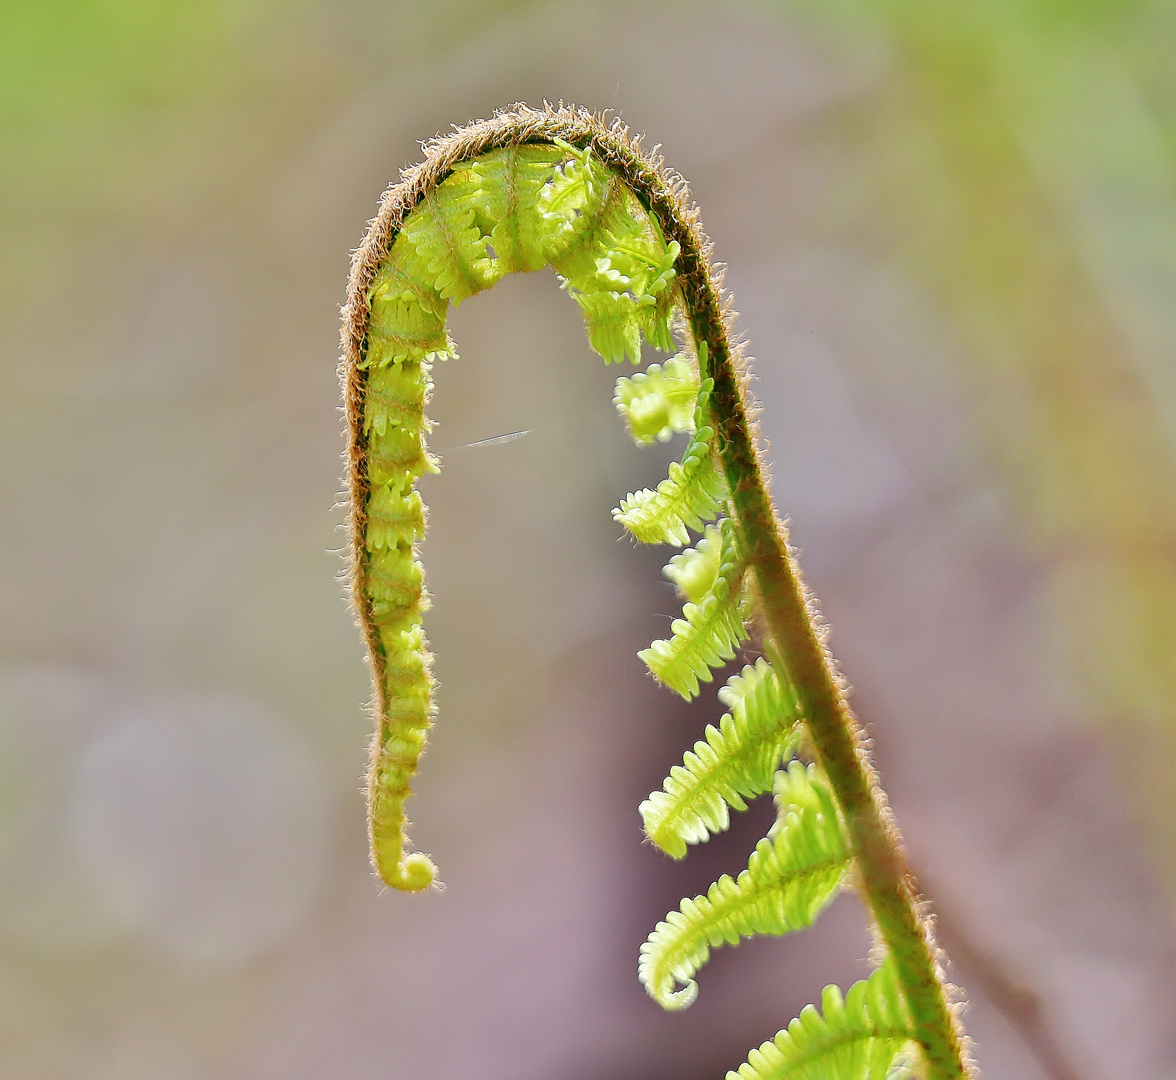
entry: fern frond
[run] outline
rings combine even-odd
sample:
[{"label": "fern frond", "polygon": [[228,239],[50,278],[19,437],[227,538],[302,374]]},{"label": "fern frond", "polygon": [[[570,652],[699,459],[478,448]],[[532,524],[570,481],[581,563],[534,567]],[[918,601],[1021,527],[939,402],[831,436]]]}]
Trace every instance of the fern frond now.
[{"label": "fern frond", "polygon": [[[817,778],[814,767],[793,761],[788,770],[794,802],[773,836],[760,841],[738,880],[724,874],[704,895],[685,900],[657,926],[640,950],[639,975],[651,996],[666,1009],[683,1009],[698,996],[693,974],[708,960],[711,948],[739,942],[740,938],[761,934],[777,935],[808,926],[833,898],[844,880],[851,855],[831,794],[824,781]],[[675,992],[675,982],[686,984]]]},{"label": "fern frond", "polygon": [[667,360],[664,365],[652,364],[645,372],[629,377],[618,377],[614,394],[614,403],[619,414],[625,419],[632,437],[638,444],[650,445],[655,440],[665,442],[674,434],[692,432],[695,407],[698,395],[699,377],[689,362],[679,356]]},{"label": "fern frond", "polygon": [[430,658],[417,612],[406,615],[410,625],[403,629],[390,620],[378,621],[380,635],[383,707],[369,770],[369,830],[373,863],[382,880],[394,887],[410,891],[425,889],[434,881],[436,870],[430,859],[422,853],[407,853],[405,803],[411,794],[410,781],[415,774],[433,716]]},{"label": "fern frond", "polygon": [[551,144],[528,144],[519,146],[510,146],[475,159],[469,167],[480,186],[474,221],[488,238],[499,273],[533,272],[546,266],[550,234],[539,206],[553,180],[556,168],[567,160],[567,149]]},{"label": "fern frond", "polygon": [[432,390],[431,365],[429,361],[420,362],[402,359],[388,364],[378,364],[369,376],[364,403],[364,434],[381,440],[389,429],[397,427],[415,430],[428,428],[424,413],[425,404]]},{"label": "fern frond", "polygon": [[428,453],[425,439],[429,426],[424,417],[424,407],[432,387],[428,364],[405,362],[371,370],[364,405],[363,428],[369,439],[367,450],[367,479],[373,492],[386,485],[395,485],[403,493],[413,480],[427,472],[436,472],[438,467]]},{"label": "fern frond", "polygon": [[544,238],[544,250],[547,261],[556,268],[573,246],[590,248],[590,235],[603,207],[621,195],[610,172],[599,164],[589,149],[581,150],[557,139],[552,142],[566,154],[565,160],[553,169],[550,179],[540,194],[537,206]]},{"label": "fern frond", "polygon": [[411,250],[407,242],[398,237],[388,260],[380,266],[368,295],[371,311],[371,319],[367,328],[367,347],[361,363],[363,367],[382,367],[407,360],[418,362],[430,359],[432,355],[450,352],[453,347],[446,330],[447,303],[426,283],[415,281],[404,268],[404,258]]},{"label": "fern frond", "polygon": [[412,489],[390,484],[374,488],[368,504],[368,521],[367,542],[370,550],[410,545],[415,541],[423,538],[425,527],[423,504],[419,493]]},{"label": "fern frond", "polygon": [[[655,347],[669,352],[674,348],[670,316],[673,298],[674,266],[680,249],[676,241],[666,244],[649,220],[643,235],[614,238],[605,255],[597,258],[595,274],[584,291],[572,293],[584,310],[591,341],[594,331],[602,337],[622,326],[629,335],[638,331]],[[627,348],[627,353],[636,364],[640,359],[639,337],[636,348]],[[625,357],[614,350],[613,359],[620,360]],[[593,344],[608,362],[609,355]]]},{"label": "fern frond", "polygon": [[[574,185],[582,185],[583,195],[573,187],[568,197],[560,200],[561,207],[580,197],[584,203],[569,223],[566,209],[561,216],[567,226],[558,233],[564,242],[562,250],[556,251],[554,244],[549,248],[549,260],[569,291],[594,292],[603,284],[596,281],[597,261],[626,237],[640,238],[644,224],[633,217],[635,201],[624,184],[589,151],[576,163]],[[563,170],[565,178],[574,164],[570,162]],[[636,213],[644,216],[644,211],[636,204]]]},{"label": "fern frond", "polygon": [[639,541],[647,543],[668,543],[684,546],[689,540],[689,529],[701,531],[704,523],[717,515],[727,495],[725,480],[715,464],[712,451],[713,429],[708,425],[711,379],[701,383],[695,413],[695,430],[681,461],[670,464],[668,478],[660,483],[656,490],[644,489],[629,494],[613,512],[613,516]]},{"label": "fern frond", "polygon": [[798,708],[794,691],[782,682],[766,660],[761,658],[730,678],[718,696],[731,711],[723,715],[718,726],[708,725],[704,738],[684,755],[683,764],[672,769],[661,790],[652,793],[639,807],[648,839],[677,860],[685,856],[688,845],[706,841],[711,834],[729,828],[729,807],[741,811],[747,809],[745,800],[773,789],[773,778],[782,759],[789,760],[801,735],[797,726]]},{"label": "fern frond", "polygon": [[[578,216],[569,216],[565,208],[570,198],[557,201],[556,192],[544,201],[563,210],[554,221],[553,245],[549,245],[549,259],[562,278],[565,288],[581,307],[591,347],[609,363],[629,359],[640,362],[642,336],[656,347],[669,351],[673,349],[671,314],[674,295],[675,263],[681,247],[675,242],[666,242],[659,226],[652,220],[633,194],[589,154],[584,155],[574,172],[574,181],[565,180],[571,163],[563,169],[565,185],[582,184],[582,192],[571,188],[583,202]],[[564,250],[553,251],[555,236]]]},{"label": "fern frond", "polygon": [[571,292],[580,307],[591,348],[608,363],[622,362],[627,358],[638,364],[641,357],[642,323],[638,316],[639,306],[634,298],[624,293],[615,293],[607,290],[589,292]]},{"label": "fern frond", "polygon": [[481,180],[467,165],[444,180],[420,206],[419,211],[408,216],[393,247],[393,255],[399,247],[400,264],[411,279],[425,284],[441,298],[458,304],[464,299],[495,284],[503,270],[486,252],[487,240],[475,220],[481,206]]},{"label": "fern frond", "polygon": [[718,569],[708,591],[697,604],[686,601],[682,618],[671,623],[672,638],[654,641],[651,646],[638,654],[655,677],[688,700],[698,694],[699,680],[711,682],[711,671],[734,657],[735,649],[748,635],[743,621],[742,582],[745,569],[736,543],[734,523],[725,518],[719,525]]},{"label": "fern frond", "polygon": [[702,536],[695,546],[674,555],[663,569],[663,575],[673,582],[679,595],[693,603],[700,603],[711,590],[721,565],[721,533],[718,524],[706,524]]},{"label": "fern frond", "polygon": [[[431,663],[422,625],[428,599],[417,548],[426,520],[414,480],[436,467],[426,447],[430,365],[454,352],[445,326],[448,309],[509,273],[552,265],[584,314],[589,343],[607,360],[639,359],[643,341],[673,351],[671,317],[675,304],[699,373],[680,357],[617,385],[617,404],[639,443],[693,430],[684,455],[657,490],[631,493],[613,515],[640,541],[687,545],[691,531],[704,533],[695,546],[670,560],[666,573],[685,598],[671,640],[656,642],[642,654],[654,674],[688,698],[735,649],[753,604],[778,673],[761,660],[719,692],[729,711],[641,807],[650,837],[675,857],[729,822],[730,812],[774,782],[778,819],[736,880],[726,876],[666,917],[641,949],[641,976],[653,998],[670,1008],[687,1006],[698,991],[693,977],[715,947],[759,933],[777,934],[809,924],[844,882],[850,866],[894,964],[852,988],[844,1002],[835,987],[774,1040],[756,1050],[732,1080],[875,1080],[897,1069],[895,1053],[915,1052],[934,1080],[964,1080],[971,1075],[962,1034],[943,991],[928,927],[901,857],[900,843],[862,749],[861,736],[817,627],[766,487],[736,343],[731,340],[732,312],[683,182],[640,151],[625,131],[580,111],[516,108],[431,143],[424,161],[388,192],[354,261],[345,314],[343,375],[348,419],[352,586],[373,672],[376,729],[369,773],[371,849],[379,876],[397,888],[424,889],[436,873],[427,855],[409,853],[404,806],[433,715]],[[794,750],[800,710],[823,774],[794,761],[771,776],[782,758]]]},{"label": "fern frond", "polygon": [[855,982],[843,999],[839,988],[830,984],[823,992],[820,1012],[811,1004],[776,1037],[751,1051],[748,1060],[737,1070],[727,1072],[726,1080],[886,1080],[898,1056],[913,1038],[912,1024],[905,1005],[893,961],[889,958],[866,979]]}]

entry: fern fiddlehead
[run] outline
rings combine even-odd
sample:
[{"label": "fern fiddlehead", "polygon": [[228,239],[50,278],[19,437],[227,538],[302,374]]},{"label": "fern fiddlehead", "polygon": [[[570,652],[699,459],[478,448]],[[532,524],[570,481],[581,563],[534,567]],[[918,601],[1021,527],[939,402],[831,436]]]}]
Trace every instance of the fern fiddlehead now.
[{"label": "fern fiddlehead", "polygon": [[[430,661],[422,627],[427,595],[417,550],[426,519],[414,481],[436,467],[425,446],[431,365],[455,352],[446,330],[447,307],[491,286],[505,274],[553,266],[584,315],[589,344],[607,361],[640,360],[642,341],[673,352],[676,311],[683,340],[680,356],[618,383],[615,401],[638,443],[691,432],[685,454],[658,488],[629,494],[613,515],[639,541],[697,545],[673,557],[665,571],[684,597],[683,619],[641,655],[656,678],[690,699],[748,636],[748,620],[759,623],[764,655],[719,691],[730,710],[640,808],[649,837],[675,858],[722,828],[747,799],[774,788],[779,818],[738,878],[724,877],[659,924],[641,951],[640,974],[652,997],[668,1007],[685,1007],[698,991],[692,978],[714,947],[755,934],[777,934],[809,924],[848,881],[862,894],[874,923],[884,962],[843,999],[835,987],[731,1075],[748,1080],[881,1078],[907,1055],[933,1080],[972,1076],[957,1015],[948,1001],[931,934],[894,825],[781,524],[771,503],[748,410],[745,380],[705,236],[681,180],[644,154],[624,129],[574,109],[533,110],[520,106],[431,143],[422,162],[389,188],[353,263],[344,318],[342,376],[348,419],[352,595],[373,670],[375,728],[369,773],[369,818],[373,864],[383,881],[400,889],[423,890],[435,879],[431,859],[407,848],[405,805],[433,715]],[[792,760],[804,730],[816,755],[809,767]]]}]

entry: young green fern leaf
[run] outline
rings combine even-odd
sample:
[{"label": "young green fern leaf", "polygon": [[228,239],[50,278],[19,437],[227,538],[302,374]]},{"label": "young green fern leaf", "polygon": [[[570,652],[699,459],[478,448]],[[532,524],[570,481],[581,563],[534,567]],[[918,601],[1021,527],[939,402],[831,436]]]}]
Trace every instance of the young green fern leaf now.
[{"label": "young green fern leaf", "polygon": [[656,223],[642,210],[631,190],[615,176],[603,169],[588,155],[581,157],[577,172],[586,192],[578,221],[561,218],[566,246],[549,258],[567,290],[580,306],[585,318],[591,347],[609,363],[629,358],[635,363],[640,361],[642,335],[654,346],[670,352],[673,348],[671,321],[675,261],[681,248],[675,241],[667,244]]},{"label": "young green fern leaf", "polygon": [[714,520],[726,500],[726,485],[723,475],[715,466],[713,451],[714,429],[707,424],[713,380],[706,380],[700,386],[695,413],[695,431],[680,462],[671,464],[668,477],[655,490],[645,489],[629,494],[612,515],[639,541],[647,543],[671,543],[683,547],[689,540],[689,529],[700,531],[706,521]]},{"label": "young green fern leaf", "polygon": [[698,694],[699,680],[710,681],[713,677],[711,671],[734,657],[736,647],[749,636],[743,622],[744,613],[742,589],[744,566],[737,548],[734,525],[728,518],[719,524],[719,550],[713,558],[708,551],[703,557],[718,562],[713,579],[696,604],[688,600],[683,611],[684,618],[672,622],[673,638],[658,641],[638,654],[656,678],[688,700]]},{"label": "young green fern leaf", "polygon": [[542,199],[550,206],[553,191],[560,191],[553,184],[557,169],[568,160],[567,150],[563,147],[538,144],[525,147],[506,147],[501,154],[488,156],[471,162],[468,167],[479,183],[479,198],[475,213],[475,222],[481,235],[486,236],[495,254],[495,261],[502,274],[541,270],[547,263],[549,250],[559,245],[557,220],[539,210]]},{"label": "young green fern leaf", "polygon": [[655,441],[667,442],[674,434],[692,432],[699,382],[697,374],[683,357],[674,357],[663,365],[653,364],[644,372],[617,380],[614,402],[618,411],[626,421],[631,435],[638,444],[650,444]]},{"label": "young green fern leaf", "polygon": [[796,697],[762,657],[753,666],[748,665],[719,691],[719,698],[731,711],[722,716],[718,727],[709,724],[704,736],[684,757],[682,766],[674,766],[660,791],[653,792],[639,808],[648,838],[676,860],[685,857],[688,845],[698,843],[729,827],[729,809],[746,810],[745,800],[771,790],[779,764],[792,756],[800,737]]},{"label": "young green fern leaf", "polygon": [[[693,977],[715,947],[758,934],[779,934],[809,924],[847,881],[855,883],[875,924],[883,965],[843,1000],[834,987],[825,991],[822,1016],[811,1007],[728,1080],[881,1080],[901,1052],[911,1052],[929,1080],[961,1080],[972,1075],[956,1013],[949,1005],[931,934],[886,803],[767,489],[749,411],[746,383],[708,244],[681,180],[644,156],[625,130],[578,111],[516,108],[430,144],[424,161],[389,189],[353,264],[344,324],[343,380],[348,418],[352,593],[373,673],[375,727],[368,780],[372,861],[381,879],[398,889],[423,890],[436,878],[432,860],[409,847],[405,806],[434,715],[430,661],[422,621],[429,602],[418,551],[427,518],[414,482],[437,467],[426,447],[432,364],[456,354],[446,328],[447,309],[511,274],[552,266],[583,313],[589,344],[608,362],[640,359],[643,341],[679,355],[617,384],[615,403],[639,444],[690,433],[684,454],[658,489],[630,493],[613,515],[641,543],[697,544],[673,557],[665,571],[685,600],[671,637],[642,652],[652,674],[689,699],[746,638],[749,620],[761,629],[764,654],[718,693],[729,711],[640,808],[650,839],[674,857],[729,824],[729,811],[774,787],[778,820],[737,878],[726,876],[661,922],[641,951],[640,974],[651,995],[668,1008],[683,1008],[698,991]],[[809,766],[790,760],[803,736],[817,759]]]},{"label": "young green fern leaf", "polygon": [[415,546],[424,534],[424,509],[413,485],[419,476],[436,468],[426,449],[425,408],[431,389],[431,363],[455,354],[446,330],[447,307],[491,286],[506,273],[556,265],[585,314],[590,343],[607,359],[639,358],[642,332],[664,345],[667,341],[678,244],[668,242],[632,193],[587,150],[561,142],[505,146],[454,165],[401,219],[395,235],[371,276],[364,299],[369,317],[347,389],[359,423],[353,434],[354,575],[357,604],[367,634],[375,678],[378,723],[369,776],[369,813],[373,863],[384,882],[413,891],[430,885],[436,872],[427,856],[407,853],[405,804],[432,719],[432,679],[422,623],[427,597]]},{"label": "young green fern leaf", "polygon": [[695,604],[700,604],[711,591],[720,569],[722,560],[722,534],[718,524],[712,523],[705,526],[702,536],[695,546],[684,550],[674,555],[663,569],[663,574],[674,584],[677,591],[683,599]]},{"label": "young green fern leaf", "polygon": [[[642,946],[638,975],[652,997],[668,1009],[682,1009],[693,1003],[698,991],[692,976],[707,961],[712,947],[738,943],[741,937],[765,934],[778,935],[810,925],[839,890],[850,865],[851,853],[828,785],[816,777],[816,769],[794,761],[783,775],[782,812],[770,836],[761,841],[737,880],[725,875],[712,885],[706,895],[683,901],[678,911],[670,913]],[[675,981],[687,984],[680,990],[673,990]]]},{"label": "young green fern leaf", "polygon": [[772,1040],[751,1051],[747,1062],[736,1071],[728,1072],[726,1080],[888,1080],[896,1060],[913,1037],[911,1020],[902,996],[894,961],[888,957],[867,979],[855,982],[844,999],[836,986],[827,986],[822,995],[821,1011],[810,1005]]}]

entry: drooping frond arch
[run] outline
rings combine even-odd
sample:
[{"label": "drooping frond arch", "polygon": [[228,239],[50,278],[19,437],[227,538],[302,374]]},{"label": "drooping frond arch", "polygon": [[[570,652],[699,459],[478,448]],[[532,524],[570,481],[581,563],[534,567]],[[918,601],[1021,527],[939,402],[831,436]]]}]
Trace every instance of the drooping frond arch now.
[{"label": "drooping frond arch", "polygon": [[[398,889],[424,890],[436,877],[432,860],[407,842],[405,805],[434,713],[424,616],[429,601],[418,549],[426,523],[415,480],[437,467],[427,448],[431,367],[455,352],[446,327],[448,309],[510,274],[552,266],[583,313],[589,345],[607,361],[640,361],[645,342],[679,356],[617,383],[616,404],[639,444],[688,433],[683,456],[659,487],[628,494],[613,515],[638,541],[694,545],[673,558],[665,571],[684,597],[683,617],[642,655],[653,675],[689,699],[757,629],[764,654],[719,692],[730,710],[641,808],[651,839],[675,857],[727,823],[729,811],[774,786],[779,819],[738,878],[726,877],[663,921],[642,950],[641,975],[654,998],[681,1008],[695,992],[693,976],[714,946],[752,934],[781,933],[809,923],[845,882],[855,883],[875,922],[885,964],[846,999],[827,991],[824,1017],[809,1011],[741,1068],[740,1076],[873,1078],[912,1045],[933,1080],[970,1076],[962,1033],[946,998],[930,930],[885,801],[768,490],[748,406],[748,391],[710,248],[683,184],[621,127],[578,110],[515,108],[428,144],[424,160],[389,188],[354,260],[344,318],[342,376],[347,411],[352,593],[373,671],[375,727],[368,783],[372,860],[381,879]],[[803,736],[816,755],[808,767],[792,759]]]}]

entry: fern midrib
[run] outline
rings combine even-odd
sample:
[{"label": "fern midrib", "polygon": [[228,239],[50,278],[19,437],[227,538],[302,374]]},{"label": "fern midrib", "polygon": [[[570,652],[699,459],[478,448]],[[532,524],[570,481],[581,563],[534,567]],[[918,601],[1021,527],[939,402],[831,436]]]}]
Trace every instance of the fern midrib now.
[{"label": "fern midrib", "polygon": [[519,221],[519,159],[517,147],[507,147],[503,162],[503,177],[505,196],[507,230],[512,248],[508,259],[504,256],[503,260],[506,265],[522,268],[523,260],[523,245]]},{"label": "fern midrib", "polygon": [[[806,881],[810,881],[826,873],[847,867],[850,856],[843,855],[836,857],[828,857],[806,865],[785,876],[764,882],[757,881],[748,873],[748,879],[753,888],[748,892],[741,891],[738,897],[739,903],[731,902],[725,904],[722,913],[716,909],[714,918],[705,921],[710,928],[723,919],[733,917],[742,906],[751,906],[763,898],[782,896],[791,888]],[[707,933],[709,942],[712,930],[708,929]],[[711,942],[712,946],[720,943]]]},{"label": "fern midrib", "polygon": [[412,347],[413,346],[421,347],[439,339],[443,331],[423,332],[418,334],[389,332],[373,324],[369,327],[368,336],[383,341]]},{"label": "fern midrib", "polygon": [[368,389],[367,399],[378,402],[385,409],[388,415],[395,415],[401,417],[408,417],[423,421],[424,404],[406,403],[399,400],[390,394],[382,394]]},{"label": "fern midrib", "polygon": [[697,615],[693,621],[685,612],[682,618],[673,622],[686,624],[680,633],[672,627],[675,637],[680,637],[683,642],[678,660],[697,672],[699,663],[705,666],[708,679],[712,677],[706,659],[706,651],[727,636],[720,637],[721,632],[728,629],[732,630],[731,637],[737,638],[742,630],[741,622],[731,625],[733,620],[738,620],[739,608],[739,597],[738,592],[740,569],[732,582],[726,595],[718,596],[713,592],[700,603],[689,605]]},{"label": "fern midrib", "polygon": [[654,269],[660,264],[653,261],[649,258],[649,254],[647,250],[633,246],[626,245],[622,242],[614,245],[614,250],[628,254],[643,263],[650,269]]}]

